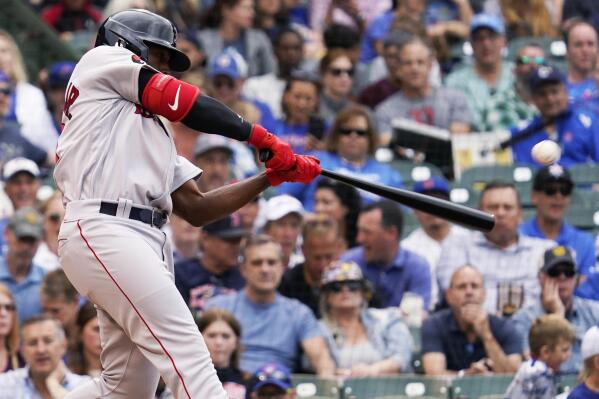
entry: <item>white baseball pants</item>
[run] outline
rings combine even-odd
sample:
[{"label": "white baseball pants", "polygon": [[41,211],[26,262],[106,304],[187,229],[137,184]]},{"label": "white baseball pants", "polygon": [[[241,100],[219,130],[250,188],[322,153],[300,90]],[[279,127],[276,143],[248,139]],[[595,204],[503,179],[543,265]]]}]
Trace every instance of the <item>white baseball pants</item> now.
[{"label": "white baseball pants", "polygon": [[65,218],[59,234],[59,255],[61,264],[69,279],[79,292],[97,305],[102,347],[101,359],[104,370],[100,377],[68,394],[67,399],[109,398],[114,399],[150,399],[154,396],[160,374],[177,399],[225,399],[227,395],[218,379],[207,348],[188,308],[174,285],[172,251],[163,232],[142,222],[128,219],[129,201],[119,201],[118,216],[99,214],[100,200],[73,201],[67,205]]}]

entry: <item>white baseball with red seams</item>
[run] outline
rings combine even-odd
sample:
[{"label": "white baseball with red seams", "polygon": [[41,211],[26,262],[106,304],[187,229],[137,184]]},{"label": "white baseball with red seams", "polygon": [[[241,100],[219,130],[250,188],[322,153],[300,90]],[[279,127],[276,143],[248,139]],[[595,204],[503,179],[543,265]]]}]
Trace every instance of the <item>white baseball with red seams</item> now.
[{"label": "white baseball with red seams", "polygon": [[550,165],[557,162],[561,156],[561,149],[559,145],[555,141],[551,140],[544,140],[534,145],[531,151],[532,158],[537,162],[543,165]]}]

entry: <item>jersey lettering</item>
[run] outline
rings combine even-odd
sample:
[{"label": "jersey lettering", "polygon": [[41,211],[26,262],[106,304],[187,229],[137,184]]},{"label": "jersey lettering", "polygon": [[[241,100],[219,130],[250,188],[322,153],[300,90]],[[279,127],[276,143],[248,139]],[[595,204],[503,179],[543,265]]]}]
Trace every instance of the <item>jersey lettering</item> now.
[{"label": "jersey lettering", "polygon": [[66,91],[65,98],[65,103],[64,105],[63,112],[69,120],[72,118],[72,114],[70,112],[70,108],[73,104],[79,95],[79,90],[71,83],[69,83],[69,84]]}]

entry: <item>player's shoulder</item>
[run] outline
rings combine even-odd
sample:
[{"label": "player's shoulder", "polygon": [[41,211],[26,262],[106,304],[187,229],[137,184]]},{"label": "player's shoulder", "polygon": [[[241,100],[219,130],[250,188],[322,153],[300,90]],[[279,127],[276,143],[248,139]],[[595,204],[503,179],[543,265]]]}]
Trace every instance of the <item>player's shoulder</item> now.
[{"label": "player's shoulder", "polygon": [[103,45],[91,49],[84,54],[80,60],[80,64],[87,64],[106,65],[117,62],[122,63],[131,63],[145,65],[146,63],[140,57],[124,47]]}]

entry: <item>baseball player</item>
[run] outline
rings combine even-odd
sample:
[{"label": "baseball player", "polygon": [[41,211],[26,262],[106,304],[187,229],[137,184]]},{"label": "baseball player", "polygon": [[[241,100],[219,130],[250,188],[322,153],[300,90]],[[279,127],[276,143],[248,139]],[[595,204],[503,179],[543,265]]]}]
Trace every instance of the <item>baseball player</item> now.
[{"label": "baseball player", "polygon": [[[176,29],[170,21],[148,11],[128,10],[110,16],[100,27],[95,48],[86,53],[77,64],[67,87],[62,121],[64,126],[57,147],[58,162],[54,174],[57,185],[64,196],[66,215],[59,234],[59,257],[66,274],[78,291],[96,304],[101,333],[103,373],[100,378],[69,394],[66,398],[153,398],[160,374],[177,399],[225,398],[226,394],[217,377],[204,342],[187,307],[173,283],[172,251],[161,228],[172,211],[196,227],[235,211],[270,185],[277,185],[285,181],[309,182],[321,172],[316,158],[294,155],[290,146],[257,125],[251,125],[220,103],[199,93],[198,89],[169,75],[170,70],[183,71],[189,68],[190,60],[175,47]],[[268,149],[272,154],[265,172],[238,183],[205,193],[200,192],[195,181],[202,172],[176,153],[171,132],[160,122],[159,115],[194,129],[246,141],[259,150]]]}]

